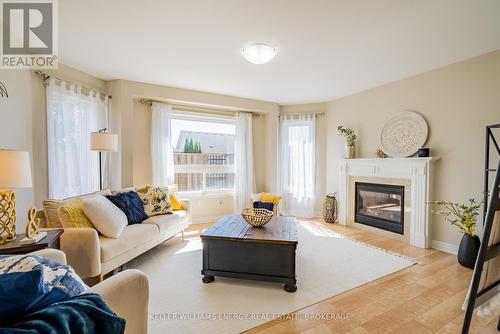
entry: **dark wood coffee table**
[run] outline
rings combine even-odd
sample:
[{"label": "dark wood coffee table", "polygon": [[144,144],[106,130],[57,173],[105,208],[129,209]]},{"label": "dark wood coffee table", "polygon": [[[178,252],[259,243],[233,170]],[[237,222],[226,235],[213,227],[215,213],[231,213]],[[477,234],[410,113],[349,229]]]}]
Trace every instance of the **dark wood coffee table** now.
[{"label": "dark wood coffee table", "polygon": [[203,267],[201,271],[204,283],[212,283],[217,276],[285,283],[284,288],[288,293],[297,291],[295,271],[296,248],[298,243],[296,222],[294,217],[275,217],[262,228],[251,227],[239,214],[225,217],[201,234],[201,238],[203,245]]}]

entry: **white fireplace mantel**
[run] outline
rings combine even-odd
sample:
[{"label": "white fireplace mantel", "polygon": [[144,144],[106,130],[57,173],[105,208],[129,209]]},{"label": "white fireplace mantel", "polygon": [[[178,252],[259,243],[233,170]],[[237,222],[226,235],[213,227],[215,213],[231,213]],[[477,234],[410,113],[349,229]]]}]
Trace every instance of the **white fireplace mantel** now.
[{"label": "white fireplace mantel", "polygon": [[365,177],[399,179],[409,180],[411,185],[411,213],[410,236],[410,244],[418,247],[425,248],[431,247],[430,231],[429,224],[429,209],[426,203],[431,199],[432,183],[431,179],[432,175],[431,162],[436,158],[384,158],[362,159],[343,159],[340,163],[338,203],[339,201],[339,224],[348,225],[349,209],[349,199],[353,198],[353,194],[349,194],[349,177]]}]

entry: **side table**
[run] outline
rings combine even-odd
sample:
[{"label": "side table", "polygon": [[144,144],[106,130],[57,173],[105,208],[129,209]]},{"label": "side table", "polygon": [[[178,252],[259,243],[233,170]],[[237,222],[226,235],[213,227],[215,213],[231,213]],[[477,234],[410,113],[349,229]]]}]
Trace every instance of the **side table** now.
[{"label": "side table", "polygon": [[0,255],[11,254],[25,254],[39,250],[49,248],[60,249],[60,237],[64,232],[63,228],[46,231],[48,235],[36,243],[25,244],[21,244],[21,240],[25,237],[25,234],[17,234],[16,240],[2,244],[0,244]]}]

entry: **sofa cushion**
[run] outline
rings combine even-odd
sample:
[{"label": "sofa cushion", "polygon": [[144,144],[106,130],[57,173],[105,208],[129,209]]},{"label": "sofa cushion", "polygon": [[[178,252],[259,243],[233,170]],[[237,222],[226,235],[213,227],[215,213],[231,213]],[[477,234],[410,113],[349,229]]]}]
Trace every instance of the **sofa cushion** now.
[{"label": "sofa cushion", "polygon": [[260,201],[257,201],[253,203],[253,207],[256,208],[266,209],[270,211],[273,211],[274,205],[273,203],[264,202]]},{"label": "sofa cushion", "polygon": [[86,196],[81,198],[85,214],[100,233],[107,237],[114,238],[118,238],[127,224],[127,217],[121,210],[105,197],[101,195],[93,195],[91,196]]},{"label": "sofa cushion", "polygon": [[54,228],[62,228],[62,224],[61,223],[58,215],[59,209],[59,207],[67,202],[60,200],[44,200],[43,203],[43,209],[47,222],[47,227]]},{"label": "sofa cushion", "polygon": [[118,207],[127,217],[128,225],[139,224],[144,220],[148,218],[144,210],[144,207],[141,199],[138,194],[134,191],[113,195],[109,195],[105,197]]},{"label": "sofa cushion", "polygon": [[260,201],[269,203],[273,203],[274,206],[277,206],[279,203],[282,197],[278,195],[274,195],[269,193],[266,193],[264,192],[260,194]]},{"label": "sofa cushion", "polygon": [[90,221],[86,216],[84,212],[82,203],[80,199],[76,198],[71,200],[64,204],[59,206],[58,213],[59,219],[62,227],[67,228],[95,228]]},{"label": "sofa cushion", "polygon": [[188,218],[187,211],[183,210],[173,211],[173,214],[161,215],[151,217],[145,220],[142,224],[149,224],[157,226],[159,230],[160,234],[168,230],[184,223],[185,223]]},{"label": "sofa cushion", "polygon": [[127,225],[118,239],[116,239],[100,236],[101,261],[106,262],[122,254],[140,246],[157,237],[159,233],[159,229],[156,225],[148,224],[141,224]]},{"label": "sofa cushion", "polygon": [[174,184],[167,187],[167,189],[169,194],[169,198],[172,206],[173,211],[185,210],[179,198],[179,196],[177,184]]},{"label": "sofa cushion", "polygon": [[91,196],[97,194],[106,195],[110,195],[111,191],[108,189],[105,189],[91,193],[77,196],[67,198],[63,200],[48,199],[43,201],[43,208],[44,212],[47,222],[45,227],[54,228],[62,228],[63,226],[60,220],[59,215],[59,207],[65,204],[74,199],[79,199],[87,196]]},{"label": "sofa cushion", "polygon": [[149,217],[163,214],[172,213],[171,203],[168,197],[168,192],[162,190],[162,188],[158,187],[145,186],[145,187],[136,189],[143,203],[144,209],[146,213]]}]

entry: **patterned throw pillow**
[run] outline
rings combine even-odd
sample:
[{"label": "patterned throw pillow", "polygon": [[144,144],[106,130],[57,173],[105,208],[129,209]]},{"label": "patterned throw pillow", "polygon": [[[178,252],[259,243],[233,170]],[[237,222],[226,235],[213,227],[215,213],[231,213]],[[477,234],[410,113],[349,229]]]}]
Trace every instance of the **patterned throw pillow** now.
[{"label": "patterned throw pillow", "polygon": [[67,228],[95,228],[91,222],[87,217],[84,212],[83,207],[81,200],[77,198],[78,199],[73,199],[64,204],[59,206],[58,212],[58,216],[62,227]]},{"label": "patterned throw pillow", "polygon": [[149,217],[157,215],[165,214],[169,214],[173,213],[172,207],[168,193],[163,190],[159,187],[146,186],[136,190],[143,203],[145,212]]}]

